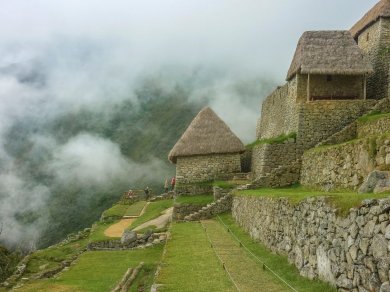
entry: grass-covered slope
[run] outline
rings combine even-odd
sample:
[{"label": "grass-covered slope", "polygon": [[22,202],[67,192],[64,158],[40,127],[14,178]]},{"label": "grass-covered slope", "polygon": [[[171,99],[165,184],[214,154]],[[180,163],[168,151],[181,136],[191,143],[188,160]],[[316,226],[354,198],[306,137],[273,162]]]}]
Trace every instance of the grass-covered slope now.
[{"label": "grass-covered slope", "polygon": [[375,199],[386,198],[390,196],[390,193],[372,194],[374,193],[364,194],[358,194],[357,192],[345,190],[335,191],[321,191],[305,187],[296,184],[295,186],[283,188],[262,188],[251,190],[247,190],[235,191],[235,195],[246,196],[257,196],[273,198],[288,198],[291,203],[296,204],[305,199],[306,198],[320,196],[326,196],[330,204],[339,210],[340,215],[346,214],[351,208],[360,206],[361,202],[366,199]]}]

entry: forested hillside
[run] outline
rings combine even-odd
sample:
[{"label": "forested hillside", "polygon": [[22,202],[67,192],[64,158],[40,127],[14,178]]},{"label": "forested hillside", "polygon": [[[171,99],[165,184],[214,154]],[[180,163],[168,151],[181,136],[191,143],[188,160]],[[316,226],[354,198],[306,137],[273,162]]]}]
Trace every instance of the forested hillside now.
[{"label": "forested hillside", "polygon": [[[44,204],[35,209],[29,208],[17,210],[14,220],[20,225],[36,231],[32,238],[25,237],[26,242],[19,242],[23,248],[44,247],[61,239],[69,233],[89,226],[98,219],[102,211],[106,209],[128,188],[142,188],[148,185],[156,192],[160,192],[165,178],[174,174],[174,167],[168,164],[167,153],[205,102],[194,102],[189,100],[189,93],[179,87],[167,91],[158,83],[149,81],[143,84],[136,92],[137,98],[125,99],[116,103],[109,103],[97,109],[85,107],[57,116],[53,119],[40,119],[36,120],[27,118],[16,120],[7,133],[4,148],[9,156],[16,161],[19,176],[23,177],[32,192],[39,192],[36,186],[45,187],[41,191],[49,193]],[[61,180],[62,176],[67,175],[67,170],[70,166],[61,164],[59,168],[64,168],[64,173],[56,173],[58,164],[52,164],[56,159],[58,148],[52,146],[53,140],[57,144],[65,144],[78,135],[85,135],[102,138],[118,145],[122,156],[131,161],[128,173],[111,178],[104,184],[87,180]],[[104,159],[97,154],[90,153],[95,164]],[[27,199],[31,194],[26,188],[25,203],[35,204]],[[38,143],[36,137],[51,137]]]}]

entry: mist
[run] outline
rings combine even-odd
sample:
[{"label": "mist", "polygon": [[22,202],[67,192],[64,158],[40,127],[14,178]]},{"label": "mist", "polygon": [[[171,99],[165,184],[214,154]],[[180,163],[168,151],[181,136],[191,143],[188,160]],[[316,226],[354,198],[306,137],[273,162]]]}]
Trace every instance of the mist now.
[{"label": "mist", "polygon": [[[261,101],[278,85],[282,85],[298,39],[304,30],[327,29],[349,29],[376,1],[369,1],[358,4],[351,0],[340,1],[332,0],[322,3],[307,0],[291,1],[224,0],[208,1],[149,0],[143,1],[111,1],[95,0],[75,1],[16,0],[0,2],[0,220],[5,225],[0,241],[9,246],[44,246],[59,240],[66,234],[88,226],[127,189],[151,184],[156,187],[175,172],[166,159],[169,150],[198,110],[207,105],[211,106],[245,143],[255,140],[256,121],[259,117]],[[158,119],[167,115],[163,123]],[[64,218],[74,218],[68,223]]]}]

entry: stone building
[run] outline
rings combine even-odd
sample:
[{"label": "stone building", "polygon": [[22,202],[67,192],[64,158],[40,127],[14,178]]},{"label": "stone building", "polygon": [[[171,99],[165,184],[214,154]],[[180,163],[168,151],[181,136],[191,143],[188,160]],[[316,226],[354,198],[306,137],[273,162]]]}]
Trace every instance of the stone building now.
[{"label": "stone building", "polygon": [[372,64],[374,69],[374,73],[368,77],[367,84],[367,98],[381,99],[389,96],[389,84],[390,46],[390,0],[383,0],[378,3],[361,18],[351,29],[351,33],[359,46]]},{"label": "stone building", "polygon": [[231,130],[216,114],[211,108],[207,107],[199,112],[180,139],[177,142],[169,154],[169,160],[176,165],[176,185],[178,188],[187,185],[211,181],[217,179],[226,179],[241,171],[241,166],[240,155],[245,149],[243,144],[240,140]]},{"label": "stone building", "polygon": [[372,66],[366,58],[349,31],[308,31],[303,34],[298,43],[295,54],[288,72],[285,85],[276,89],[262,104],[262,113],[257,126],[257,136],[258,140],[274,138],[283,135],[295,134],[295,140],[286,141],[282,144],[260,144],[253,149],[252,156],[252,171],[254,180],[258,185],[275,186],[283,186],[298,182],[300,177],[301,159],[304,151],[313,147],[317,144],[338,132],[371,109],[375,105],[375,100],[368,100],[366,94],[366,77],[373,72]]},{"label": "stone building", "polygon": [[366,75],[373,72],[372,66],[363,56],[363,52],[360,50],[349,31],[306,31],[299,40],[287,77],[287,81],[292,82],[296,87],[295,98],[297,102],[324,100],[341,100],[366,99]]}]

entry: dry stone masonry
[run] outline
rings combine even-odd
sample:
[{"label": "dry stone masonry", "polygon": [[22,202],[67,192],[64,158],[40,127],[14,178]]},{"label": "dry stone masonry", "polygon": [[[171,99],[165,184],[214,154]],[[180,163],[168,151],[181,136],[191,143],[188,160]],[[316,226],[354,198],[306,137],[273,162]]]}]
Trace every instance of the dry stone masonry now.
[{"label": "dry stone masonry", "polygon": [[184,184],[209,181],[213,179],[224,179],[235,176],[233,174],[241,172],[241,163],[240,156],[237,152],[236,154],[226,154],[204,155],[185,157],[178,157],[177,159],[176,174],[177,184]]},{"label": "dry stone masonry", "polygon": [[311,279],[319,278],[328,282],[337,287],[341,291],[378,291],[387,287],[390,276],[390,226],[389,222],[390,210],[390,198],[381,200],[365,200],[360,208],[351,209],[346,217],[337,216],[337,210],[330,206],[325,197],[317,198],[308,198],[296,205],[289,203],[287,198],[276,199],[263,197],[251,197],[235,196],[233,202],[232,213],[237,223],[247,231],[254,240],[260,241],[272,250],[286,255],[289,259],[299,270],[302,275]]}]

